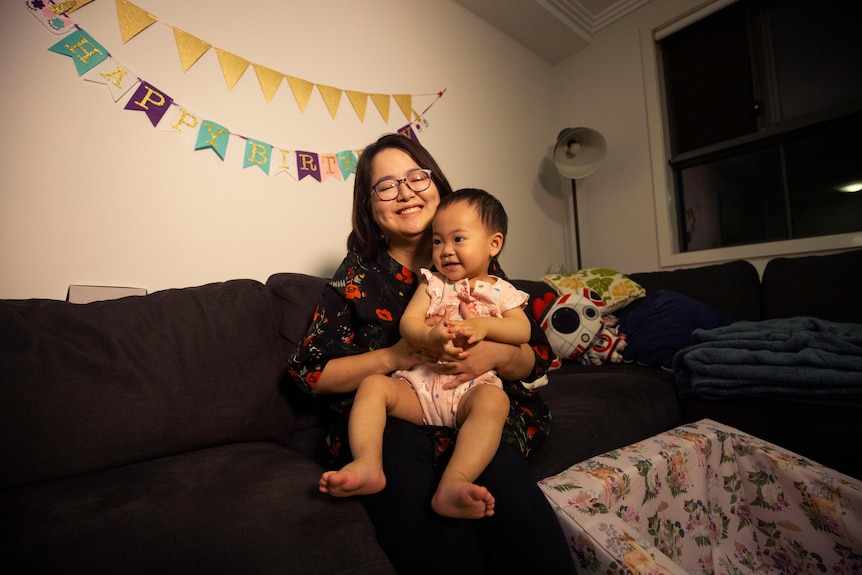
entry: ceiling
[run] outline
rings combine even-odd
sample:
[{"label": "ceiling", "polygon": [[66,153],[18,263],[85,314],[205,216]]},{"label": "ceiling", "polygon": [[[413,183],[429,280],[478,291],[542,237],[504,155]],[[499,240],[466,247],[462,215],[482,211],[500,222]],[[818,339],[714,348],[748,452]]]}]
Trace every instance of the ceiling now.
[{"label": "ceiling", "polygon": [[454,0],[549,62],[555,64],[589,45],[595,33],[652,0]]}]

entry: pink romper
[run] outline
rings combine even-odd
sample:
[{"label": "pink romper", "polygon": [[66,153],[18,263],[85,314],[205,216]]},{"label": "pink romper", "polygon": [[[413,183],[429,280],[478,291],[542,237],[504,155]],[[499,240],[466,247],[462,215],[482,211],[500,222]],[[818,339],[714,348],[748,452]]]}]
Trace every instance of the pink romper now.
[{"label": "pink romper", "polygon": [[[458,311],[461,303],[465,302],[472,311],[481,317],[501,317],[504,311],[518,307],[525,307],[529,298],[528,294],[517,289],[511,283],[498,278],[494,284],[477,280],[471,294],[467,278],[453,283],[440,274],[424,269],[419,270],[427,280],[427,292],[432,299],[425,317],[444,315],[451,309]],[[403,378],[412,386],[420,401],[425,424],[455,428],[458,403],[465,392],[477,384],[488,384],[502,387],[502,383],[494,370],[487,372],[474,379],[448,391],[441,387],[455,376],[438,374],[428,369],[422,364],[410,370],[398,370],[392,376]]]}]

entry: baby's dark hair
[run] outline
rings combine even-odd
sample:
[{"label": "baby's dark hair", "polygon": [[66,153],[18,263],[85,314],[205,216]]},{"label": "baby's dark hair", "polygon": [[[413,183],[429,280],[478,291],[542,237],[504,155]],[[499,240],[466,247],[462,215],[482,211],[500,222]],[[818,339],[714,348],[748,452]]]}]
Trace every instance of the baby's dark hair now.
[{"label": "baby's dark hair", "polygon": [[484,190],[472,188],[464,188],[455,191],[442,199],[438,207],[439,211],[456,203],[463,202],[477,211],[486,229],[492,233],[499,232],[505,237],[507,233],[508,219],[505,209],[498,199]]}]

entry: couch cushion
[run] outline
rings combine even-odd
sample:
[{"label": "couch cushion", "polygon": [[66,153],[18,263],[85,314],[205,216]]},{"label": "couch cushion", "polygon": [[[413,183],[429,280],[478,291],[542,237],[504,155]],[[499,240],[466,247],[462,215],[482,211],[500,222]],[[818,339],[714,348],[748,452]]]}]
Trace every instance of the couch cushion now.
[{"label": "couch cushion", "polygon": [[261,283],[247,279],[82,305],[50,300],[0,301],[0,406],[0,485],[6,487],[74,475],[236,441],[273,439],[287,441],[294,417],[277,387],[287,359],[284,341],[279,337],[271,293]]},{"label": "couch cushion", "polygon": [[828,255],[772,259],[766,265],[763,276],[763,301],[764,319],[769,319],[799,316],[810,316],[838,322],[862,323],[862,299],[858,295],[862,286],[862,249]]},{"label": "couch cushion", "polygon": [[322,468],[306,458],[272,443],[238,443],[7,491],[0,499],[0,553],[4,564],[21,566],[21,573],[113,573],[136,574],[179,573],[311,573],[330,574],[394,572],[375,540],[374,530],[359,500],[339,499],[319,493],[316,487]]},{"label": "couch cushion", "polygon": [[[669,271],[645,272],[629,274],[630,278],[647,289],[647,294],[662,289],[681,293],[724,312],[734,321],[743,320],[757,321],[761,319],[760,286],[760,278],[756,268],[746,260],[737,261],[694,268],[686,268]],[[619,316],[639,305],[642,300],[634,302],[619,312]]]},{"label": "couch cushion", "polygon": [[566,360],[563,367],[549,373],[549,384],[538,391],[552,412],[551,435],[530,458],[531,469],[537,479],[548,477],[592,456],[630,444],[670,428],[680,422],[680,409],[672,373],[657,368],[620,364],[604,364],[600,366],[589,366]]},{"label": "couch cushion", "polygon": [[284,272],[271,275],[265,284],[277,296],[280,333],[291,344],[291,349],[296,347],[305,336],[311,323],[314,311],[320,299],[328,280],[321,277],[289,272]]}]

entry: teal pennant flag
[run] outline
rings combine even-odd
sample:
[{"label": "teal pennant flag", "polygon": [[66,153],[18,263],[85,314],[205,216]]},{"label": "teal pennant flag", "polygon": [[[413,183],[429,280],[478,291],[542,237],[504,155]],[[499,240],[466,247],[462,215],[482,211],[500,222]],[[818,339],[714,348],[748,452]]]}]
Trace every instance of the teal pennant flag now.
[{"label": "teal pennant flag", "polygon": [[342,175],[342,179],[346,181],[350,174],[356,174],[357,163],[357,159],[353,151],[349,150],[336,153],[337,162]]},{"label": "teal pennant flag", "polygon": [[209,121],[203,121],[199,130],[195,147],[195,150],[210,148],[224,161],[229,140],[229,131],[224,127],[216,123]]},{"label": "teal pennant flag", "polygon": [[87,33],[83,29],[79,29],[66,36],[48,49],[51,51],[63,55],[72,57],[79,76],[84,74],[106,59],[109,55],[108,51]]},{"label": "teal pennant flag", "polygon": [[272,154],[272,146],[266,143],[250,138],[246,141],[243,169],[253,165],[257,165],[263,170],[265,174],[269,174]]}]

